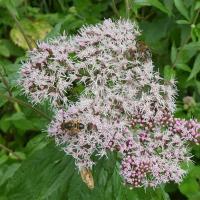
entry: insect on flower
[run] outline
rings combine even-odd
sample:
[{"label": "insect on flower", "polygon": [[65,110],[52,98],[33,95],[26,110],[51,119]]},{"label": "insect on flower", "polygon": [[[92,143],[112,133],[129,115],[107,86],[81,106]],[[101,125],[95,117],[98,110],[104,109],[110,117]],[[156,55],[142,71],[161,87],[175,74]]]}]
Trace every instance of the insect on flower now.
[{"label": "insect on flower", "polygon": [[[199,143],[200,125],[196,120],[186,120],[174,118],[176,89],[174,80],[165,81],[154,68],[150,49],[141,41],[137,39],[141,32],[135,23],[128,20],[113,21],[107,18],[101,24],[86,26],[80,29],[78,34],[72,37],[60,36],[55,38],[50,41],[39,44],[39,48],[29,53],[28,59],[22,66],[20,83],[23,87],[26,94],[30,96],[34,103],[38,103],[49,100],[57,112],[48,129],[49,136],[54,137],[57,145],[61,145],[66,154],[73,156],[76,165],[80,172],[82,179],[90,189],[94,189],[94,181],[90,170],[95,163],[91,156],[104,157],[109,151],[117,151],[122,155],[120,173],[126,183],[134,187],[155,187],[161,184],[173,181],[179,184],[187,172],[181,168],[181,163],[190,159],[187,148],[187,140]],[[75,101],[70,101],[74,96],[65,92],[79,86],[73,83],[81,84],[81,92],[76,96]]]},{"label": "insect on flower", "polygon": [[72,136],[76,135],[82,130],[85,128],[84,124],[80,123],[79,120],[69,120],[71,121],[63,122],[61,126],[63,130],[67,130],[69,135]]},{"label": "insect on flower", "polygon": [[91,170],[90,170],[86,168],[82,168],[80,171],[81,177],[84,183],[87,183],[85,184],[89,187],[87,188],[93,189],[94,187],[94,180],[92,175]]}]

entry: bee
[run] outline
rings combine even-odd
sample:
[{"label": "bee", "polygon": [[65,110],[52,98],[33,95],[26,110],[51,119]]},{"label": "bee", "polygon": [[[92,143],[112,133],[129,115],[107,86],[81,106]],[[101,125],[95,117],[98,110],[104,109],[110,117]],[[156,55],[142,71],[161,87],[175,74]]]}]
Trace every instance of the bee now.
[{"label": "bee", "polygon": [[149,49],[147,45],[142,41],[138,41],[138,42],[137,46],[140,51],[144,53],[147,51],[149,51]]},{"label": "bee", "polygon": [[148,46],[142,41],[138,41],[138,43],[136,45],[139,51],[142,55],[145,62],[150,56],[150,52]]},{"label": "bee", "polygon": [[76,135],[82,130],[85,128],[84,124],[80,123],[79,120],[69,120],[71,121],[63,122],[61,126],[61,127],[63,130],[67,130],[69,135],[72,136]]}]

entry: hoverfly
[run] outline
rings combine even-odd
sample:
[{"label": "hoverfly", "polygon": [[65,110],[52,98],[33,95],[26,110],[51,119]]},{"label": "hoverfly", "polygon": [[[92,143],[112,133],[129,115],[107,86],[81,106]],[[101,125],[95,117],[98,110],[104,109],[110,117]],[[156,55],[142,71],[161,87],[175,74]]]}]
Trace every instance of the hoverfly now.
[{"label": "hoverfly", "polygon": [[79,120],[69,120],[71,121],[64,122],[62,123],[61,128],[67,130],[69,135],[72,136],[76,135],[82,130],[85,128],[84,124],[80,123]]}]

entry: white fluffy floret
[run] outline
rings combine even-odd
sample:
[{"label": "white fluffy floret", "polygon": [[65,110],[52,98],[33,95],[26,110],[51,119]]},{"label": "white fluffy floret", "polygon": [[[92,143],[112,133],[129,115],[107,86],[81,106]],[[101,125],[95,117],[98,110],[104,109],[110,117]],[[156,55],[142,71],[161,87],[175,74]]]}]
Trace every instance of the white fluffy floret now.
[{"label": "white fluffy floret", "polygon": [[[73,37],[61,36],[46,42],[39,43],[37,48],[28,53],[28,59],[23,65],[20,72],[21,76],[20,83],[23,87],[24,92],[29,96],[34,103],[38,103],[48,100],[56,110],[55,116],[48,129],[49,136],[54,137],[57,144],[61,146],[67,154],[72,155],[78,168],[91,168],[94,163],[92,156],[106,156],[108,151],[118,151],[122,157],[121,172],[125,182],[136,187],[156,186],[171,181],[180,182],[185,173],[180,166],[181,162],[190,161],[185,141],[189,140],[198,143],[199,139],[199,124],[195,121],[187,122],[173,117],[175,106],[174,99],[176,92],[173,80],[167,83],[160,77],[159,73],[154,71],[154,67],[149,50],[138,38],[140,32],[137,25],[128,20],[113,21],[107,18],[103,23],[81,28],[78,34]],[[69,123],[75,123],[74,128],[65,125]],[[78,128],[79,123],[85,127]]]}]

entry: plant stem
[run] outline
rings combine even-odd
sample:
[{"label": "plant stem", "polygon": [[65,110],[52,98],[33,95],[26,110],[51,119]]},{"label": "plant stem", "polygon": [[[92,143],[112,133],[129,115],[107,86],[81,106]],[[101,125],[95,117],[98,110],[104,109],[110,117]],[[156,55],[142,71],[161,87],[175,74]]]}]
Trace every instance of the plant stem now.
[{"label": "plant stem", "polygon": [[17,27],[20,31],[24,38],[29,48],[29,50],[32,50],[33,48],[31,43],[29,39],[25,33],[24,30],[21,25],[19,21],[13,13],[8,9],[9,12],[12,17],[16,23]]},{"label": "plant stem", "polygon": [[5,95],[1,93],[0,92],[0,96],[2,96],[2,97],[7,99],[8,101],[13,102],[17,102],[17,103],[25,106],[31,109],[35,112],[47,119],[50,120],[50,118],[47,114],[36,108],[35,108],[31,105],[21,100],[14,97],[12,97]]},{"label": "plant stem", "polygon": [[17,154],[7,147],[2,144],[0,144],[0,148],[8,152],[14,156],[17,160],[22,160],[22,158],[17,155]]},{"label": "plant stem", "polygon": [[[12,97],[13,96],[12,91],[6,78],[4,78],[4,76],[1,72],[0,70],[0,74],[2,81],[2,82],[4,85],[10,97]],[[21,111],[20,107],[17,102],[14,102],[14,108],[15,108],[17,112],[21,112]],[[5,77],[6,75],[6,71],[4,66],[2,65],[0,65],[3,69],[4,71]]]},{"label": "plant stem", "polygon": [[4,77],[2,73],[1,72],[0,70],[0,74],[2,82],[6,88],[6,90],[7,90],[10,97],[12,97],[12,93],[9,85],[7,81]]},{"label": "plant stem", "polygon": [[[179,48],[179,50],[176,55],[174,62],[172,64],[172,68],[175,68],[175,65],[179,56],[181,51],[185,45],[189,42],[191,38],[191,34],[190,33],[184,42]],[[198,9],[197,13],[193,20],[192,19],[191,25],[196,23],[196,21],[198,18],[200,13],[200,9]]]},{"label": "plant stem", "polygon": [[116,16],[119,18],[120,16],[116,6],[115,0],[112,0],[112,8]]},{"label": "plant stem", "polygon": [[125,0],[126,14],[126,18],[129,18],[129,13],[130,9],[129,0]]},{"label": "plant stem", "polygon": [[192,22],[192,24],[195,24],[198,18],[200,13],[200,9],[198,9],[197,13]]}]

